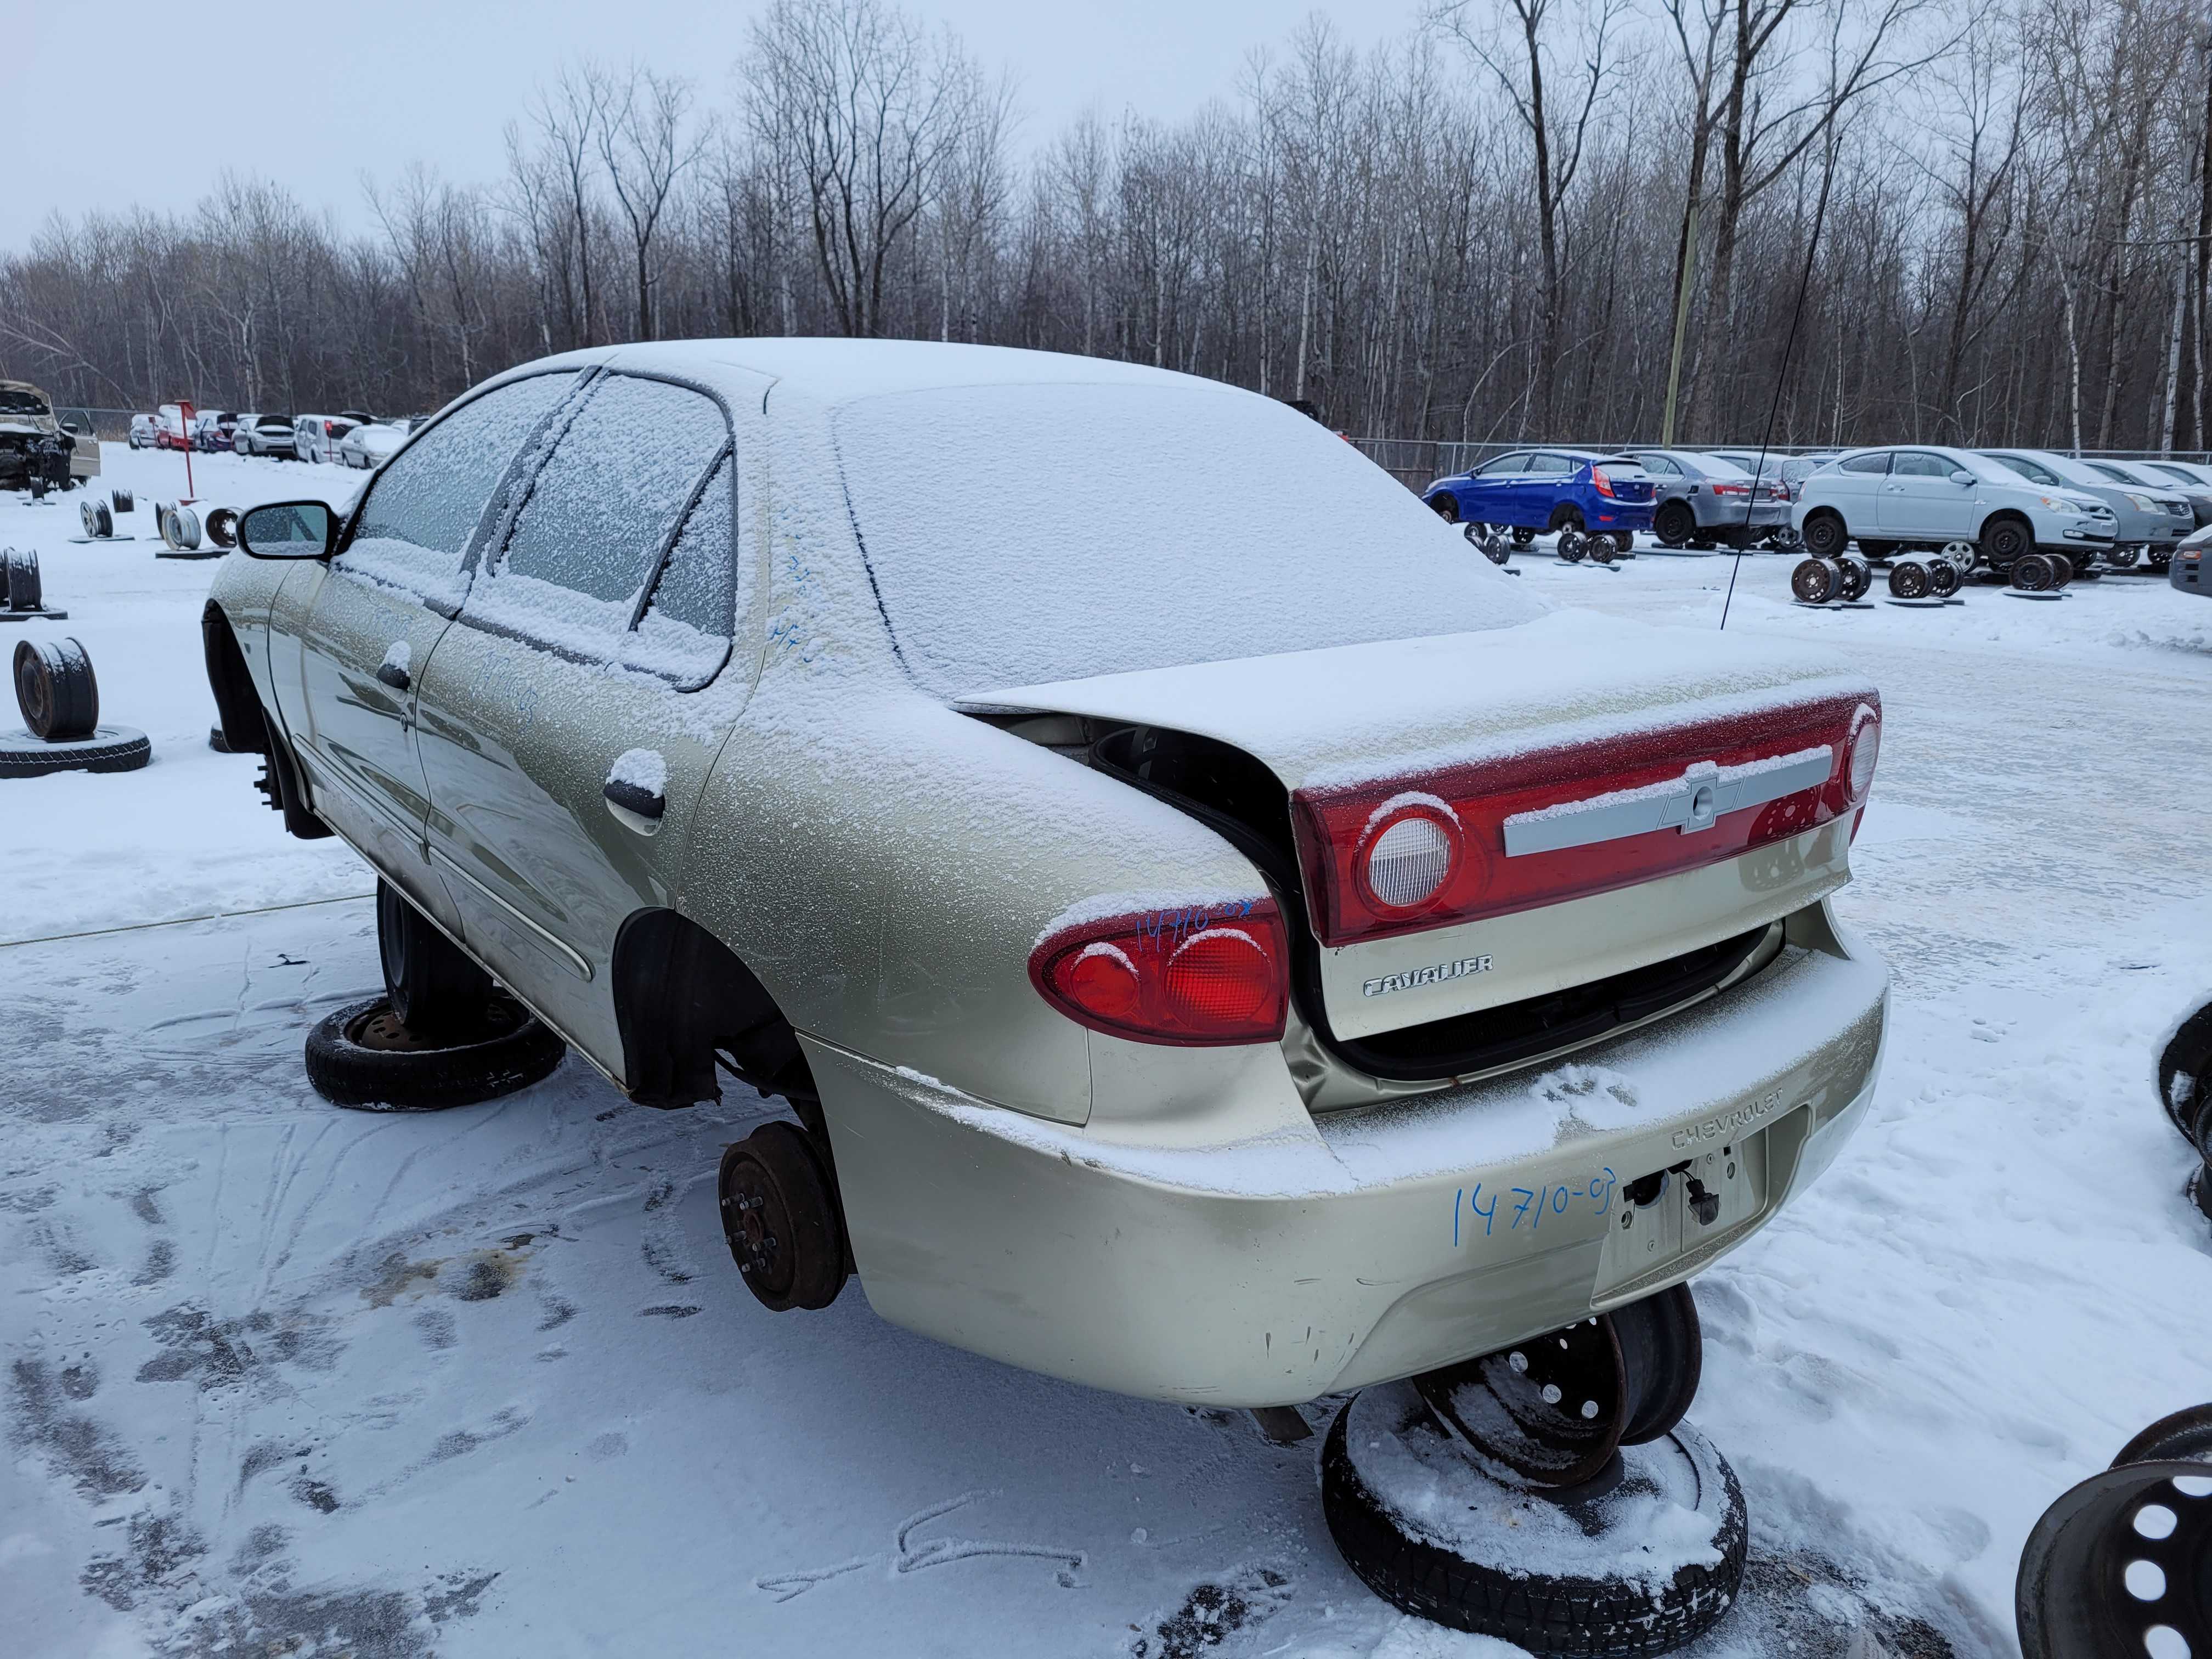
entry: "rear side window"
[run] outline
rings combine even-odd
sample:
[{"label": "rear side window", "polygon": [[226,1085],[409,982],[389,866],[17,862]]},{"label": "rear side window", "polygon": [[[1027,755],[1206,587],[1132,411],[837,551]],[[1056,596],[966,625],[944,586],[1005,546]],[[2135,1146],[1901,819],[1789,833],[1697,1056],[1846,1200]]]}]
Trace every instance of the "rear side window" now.
[{"label": "rear side window", "polygon": [[1681,477],[1683,469],[1670,458],[1656,454],[1645,454],[1635,459],[1644,470],[1656,476],[1670,477]]},{"label": "rear side window", "polygon": [[687,690],[703,684],[715,675],[728,653],[733,623],[735,576],[732,459],[725,451],[685,520],[655,580],[637,627],[623,637],[619,657],[625,665],[662,676]]},{"label": "rear side window", "polygon": [[[702,393],[666,383],[616,374],[598,380],[555,441],[551,455],[530,486],[498,558],[471,590],[466,613],[472,619],[587,659],[604,659],[615,651],[703,477],[722,456],[729,436],[720,406]],[[692,552],[669,601],[703,617],[714,604],[693,573],[703,554]],[[720,538],[725,559],[729,556],[726,507]],[[711,532],[702,518],[701,537]]]},{"label": "rear side window", "polygon": [[1860,474],[1884,474],[1888,471],[1889,455],[1887,452],[1875,452],[1869,454],[1851,457],[1838,463],[1838,470],[1844,472]]},{"label": "rear side window", "polygon": [[1569,474],[1577,470],[1579,463],[1560,455],[1549,453],[1538,453],[1528,470],[1532,474],[1554,476]]},{"label": "rear side window", "polygon": [[527,378],[497,388],[455,411],[385,465],[372,484],[356,529],[337,566],[452,607],[459,605],[466,588],[461,566],[480,520],[511,459],[542,420],[575,384],[573,371]]}]

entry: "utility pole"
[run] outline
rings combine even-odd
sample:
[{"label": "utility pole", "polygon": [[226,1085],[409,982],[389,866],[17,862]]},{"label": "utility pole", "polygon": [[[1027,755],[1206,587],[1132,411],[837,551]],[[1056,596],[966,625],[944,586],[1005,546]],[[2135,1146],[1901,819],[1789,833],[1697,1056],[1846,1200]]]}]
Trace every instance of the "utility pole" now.
[{"label": "utility pole", "polygon": [[1686,207],[1680,264],[1681,273],[1674,329],[1660,447],[1670,448],[1674,446],[1680,372],[1684,352],[1693,283],[1698,233],[1698,203],[1694,194]]}]

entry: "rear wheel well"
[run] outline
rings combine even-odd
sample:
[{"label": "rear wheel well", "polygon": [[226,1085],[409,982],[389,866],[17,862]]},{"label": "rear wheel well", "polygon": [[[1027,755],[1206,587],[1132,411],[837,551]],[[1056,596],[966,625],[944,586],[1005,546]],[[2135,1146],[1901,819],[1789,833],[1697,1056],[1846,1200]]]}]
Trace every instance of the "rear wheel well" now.
[{"label": "rear wheel well", "polygon": [[628,1093],[637,1103],[671,1108],[718,1098],[717,1062],[764,1096],[783,1096],[811,1132],[823,1133],[818,1094],[795,1031],[765,988],[733,951],[695,921],[670,908],[656,908],[632,913],[618,930],[612,957],[612,988]]},{"label": "rear wheel well", "polygon": [[1549,528],[1555,532],[1566,528],[1571,528],[1580,531],[1585,527],[1584,516],[1579,508],[1571,504],[1562,504],[1556,507],[1551,516]]}]

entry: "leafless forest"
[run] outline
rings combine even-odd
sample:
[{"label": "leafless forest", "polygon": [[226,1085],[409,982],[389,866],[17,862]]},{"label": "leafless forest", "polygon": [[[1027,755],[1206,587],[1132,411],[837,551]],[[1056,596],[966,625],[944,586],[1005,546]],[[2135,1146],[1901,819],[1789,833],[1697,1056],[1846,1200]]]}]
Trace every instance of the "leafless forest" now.
[{"label": "leafless forest", "polygon": [[37,380],[65,404],[416,411],[515,362],[572,347],[646,337],[771,333],[909,336],[1020,344],[1160,363],[1313,404],[1353,434],[1472,441],[1658,436],[1727,440],[1799,443],[1911,439],[2154,449],[2207,446],[2205,316],[2212,226],[2207,15],[2190,0],[1455,0],[1371,54],[1355,53],[1316,21],[1255,49],[1239,83],[1178,125],[1093,113],[1052,132],[1021,120],[1018,88],[960,43],[878,0],[778,0],[729,72],[696,84],[641,68],[579,63],[513,116],[503,177],[463,181],[423,169],[364,181],[373,231],[342,234],[329,214],[253,177],[229,176],[190,214],[88,213],[0,258],[0,374]]}]

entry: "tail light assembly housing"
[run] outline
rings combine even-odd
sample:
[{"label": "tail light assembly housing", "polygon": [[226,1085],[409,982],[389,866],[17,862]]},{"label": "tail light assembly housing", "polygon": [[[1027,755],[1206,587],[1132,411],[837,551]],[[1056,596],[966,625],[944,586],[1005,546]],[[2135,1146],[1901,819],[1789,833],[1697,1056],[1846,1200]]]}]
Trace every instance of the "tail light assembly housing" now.
[{"label": "tail light assembly housing", "polygon": [[1448,769],[1406,782],[1297,792],[1292,798],[1293,826],[1314,930],[1324,945],[1337,946],[1515,913],[1628,887],[1729,860],[1850,814],[1854,823],[1872,786],[1880,739],[1880,697],[1869,690],[1633,733],[1579,740]]},{"label": "tail light assembly housing", "polygon": [[1601,496],[1613,497],[1615,493],[1610,476],[1601,467],[1592,466],[1590,477],[1592,486]]},{"label": "tail light assembly housing", "polygon": [[1217,1046],[1277,1041],[1285,1029],[1289,993],[1289,943],[1283,919],[1270,898],[1228,904],[1127,914],[1058,929],[1037,943],[1028,962],[1032,983],[1047,1002],[1079,1024],[1105,1033],[1143,1042],[1185,1046]]}]

